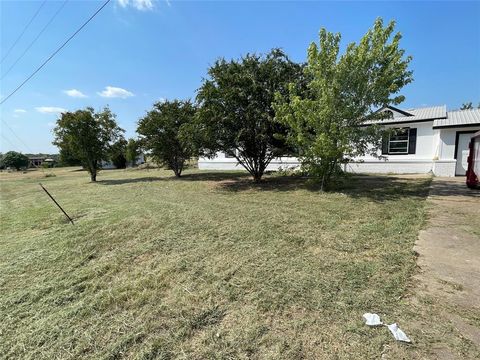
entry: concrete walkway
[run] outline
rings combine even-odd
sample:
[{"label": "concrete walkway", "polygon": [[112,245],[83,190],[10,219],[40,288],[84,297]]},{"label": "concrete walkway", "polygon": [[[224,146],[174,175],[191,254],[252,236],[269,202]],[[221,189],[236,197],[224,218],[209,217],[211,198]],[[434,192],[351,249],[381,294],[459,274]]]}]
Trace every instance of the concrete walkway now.
[{"label": "concrete walkway", "polygon": [[[476,357],[480,350],[480,190],[470,190],[465,185],[465,178],[434,178],[429,196],[427,201],[429,209],[429,219],[425,230],[420,232],[415,249],[419,253],[418,264],[421,272],[415,277],[418,281],[417,294],[421,297],[431,299],[439,318],[431,320],[450,323],[460,340],[455,344],[441,341],[433,347],[434,353],[437,359],[459,359],[468,356]],[[449,337],[453,334],[436,334],[439,339]],[[469,349],[465,354],[459,347],[463,345]]]}]

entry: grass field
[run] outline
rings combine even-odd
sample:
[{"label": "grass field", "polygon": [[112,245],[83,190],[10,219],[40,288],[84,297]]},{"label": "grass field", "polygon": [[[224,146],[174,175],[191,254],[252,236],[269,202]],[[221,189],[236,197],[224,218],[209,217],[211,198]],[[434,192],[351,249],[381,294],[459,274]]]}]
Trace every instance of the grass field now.
[{"label": "grass field", "polygon": [[[407,358],[429,350],[422,340],[411,346],[396,343],[385,328],[374,329],[364,326],[361,316],[365,312],[378,312],[388,322],[397,322],[415,341],[423,337],[418,329],[409,329],[407,320],[416,316],[404,300],[415,265],[414,242],[425,218],[425,201],[430,178],[358,177],[351,178],[346,187],[331,193],[320,193],[298,178],[267,177],[263,184],[255,185],[242,173],[220,173],[189,170],[181,180],[162,170],[118,170],[100,172],[98,183],[90,183],[86,172],[58,168],[50,178],[42,170],[23,174],[1,173],[0,305],[0,353],[7,358],[52,359],[56,358],[223,359],[244,358],[279,359],[300,359],[379,358],[384,352],[395,358]],[[75,226],[70,225],[37,184],[40,180],[74,218]]]}]

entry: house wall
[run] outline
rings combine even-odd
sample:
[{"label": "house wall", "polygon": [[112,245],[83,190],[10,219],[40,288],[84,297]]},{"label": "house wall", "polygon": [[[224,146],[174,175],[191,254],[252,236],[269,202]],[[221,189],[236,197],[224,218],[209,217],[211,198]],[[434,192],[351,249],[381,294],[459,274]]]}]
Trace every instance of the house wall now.
[{"label": "house wall", "polygon": [[[226,155],[222,152],[217,152],[216,157],[212,159],[199,157],[198,162],[198,168],[204,170],[245,170],[242,165],[238,164],[237,160],[234,158],[224,156]],[[297,158],[293,157],[280,157],[272,160],[268,166],[266,171],[275,171],[280,169],[293,168],[299,167],[300,163]]]},{"label": "house wall", "polygon": [[480,131],[480,126],[473,127],[449,128],[439,129],[440,135],[439,148],[439,152],[438,156],[440,160],[447,159],[454,159],[455,155],[455,146],[456,136],[457,132],[462,131]]},{"label": "house wall", "polygon": [[455,156],[455,150],[456,136],[457,132],[462,131],[476,131],[480,130],[479,126],[473,127],[451,128],[441,128],[436,130],[438,133],[438,149],[435,160],[434,165],[433,171],[436,176],[440,176],[451,177],[455,176],[456,161]]},{"label": "house wall", "polygon": [[[438,176],[455,176],[455,172],[456,160],[454,159],[456,134],[459,131],[480,130],[479,126],[475,127],[446,129],[433,129],[433,121],[422,122],[403,124],[396,124],[388,125],[389,128],[402,127],[417,128],[416,154],[390,155],[384,155],[385,159],[381,159],[371,156],[362,157],[355,161],[345,165],[345,171],[360,173],[393,173],[397,174],[406,173],[427,173],[432,172]],[[198,162],[199,169],[220,170],[245,170],[242,166],[238,164],[236,158],[228,158],[220,151],[214,159],[200,158]],[[280,168],[294,168],[300,165],[298,159],[291,157],[275,158],[270,164],[266,170],[277,170]],[[378,155],[382,155],[379,150]]]},{"label": "house wall", "polygon": [[[359,173],[392,173],[396,174],[409,173],[430,173],[433,169],[433,160],[438,141],[438,134],[432,129],[433,121],[402,124],[395,124],[387,125],[386,128],[391,128],[408,127],[417,129],[416,150],[415,154],[383,155],[381,159],[369,155],[359,158],[358,161],[352,162],[346,165],[345,170],[350,172]],[[382,155],[380,149],[377,154],[378,156]]]}]

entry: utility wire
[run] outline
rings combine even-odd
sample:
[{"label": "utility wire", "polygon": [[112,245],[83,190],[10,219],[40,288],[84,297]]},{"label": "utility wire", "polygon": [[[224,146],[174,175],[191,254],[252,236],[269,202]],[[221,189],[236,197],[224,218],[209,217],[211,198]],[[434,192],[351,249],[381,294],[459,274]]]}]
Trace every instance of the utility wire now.
[{"label": "utility wire", "polygon": [[60,7],[58,9],[43,28],[33,40],[27,47],[24,51],[15,61],[5,73],[1,76],[0,80],[3,80],[5,77],[15,66],[25,55],[28,51],[35,43],[43,33],[53,21],[57,16],[69,0],[64,0]]},{"label": "utility wire", "polygon": [[32,153],[33,153],[29,146],[20,138],[12,128],[8,125],[6,121],[2,119],[2,121],[3,123],[17,139],[26,149],[28,151]]},{"label": "utility wire", "polygon": [[26,31],[29,27],[40,11],[45,4],[46,2],[46,0],[44,0],[40,5],[39,7],[30,20],[26,25],[23,30],[11,46],[6,53],[2,58],[0,62],[1,64],[6,59],[12,50],[18,42],[23,36]]},{"label": "utility wire", "polygon": [[17,147],[2,133],[1,135],[4,140],[10,144],[10,147],[11,145],[13,149]]},{"label": "utility wire", "polygon": [[102,5],[102,6],[97,9],[94,14],[77,29],[64,43],[47,58],[38,68],[19,85],[14,89],[11,93],[1,100],[0,105],[4,104],[5,102],[21,88],[37,73],[58,53],[61,49],[67,45],[69,41],[73,39],[96,15],[112,0],[106,0]]}]

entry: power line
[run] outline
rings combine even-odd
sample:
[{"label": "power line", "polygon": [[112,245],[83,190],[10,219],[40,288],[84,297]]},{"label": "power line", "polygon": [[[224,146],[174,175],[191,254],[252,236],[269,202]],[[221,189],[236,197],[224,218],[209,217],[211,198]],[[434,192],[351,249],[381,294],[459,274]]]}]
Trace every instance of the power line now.
[{"label": "power line", "polygon": [[1,135],[4,140],[10,144],[10,147],[11,145],[13,149],[17,147],[2,133]]},{"label": "power line", "polygon": [[26,25],[23,30],[8,50],[1,60],[0,63],[4,63],[3,62],[8,56],[12,50],[18,42],[23,36],[26,31],[29,27],[40,11],[45,4],[46,2],[46,0],[44,0],[39,7],[30,20]]},{"label": "power line", "polygon": [[29,146],[18,136],[12,128],[8,125],[6,121],[2,119],[2,121],[3,123],[17,139],[26,149],[28,151],[32,153],[33,153]]},{"label": "power line", "polygon": [[24,51],[15,61],[10,67],[2,76],[0,80],[3,80],[5,77],[15,66],[25,55],[28,51],[35,43],[38,39],[53,21],[57,16],[69,0],[64,0],[60,7],[58,9],[43,28],[33,40],[27,47]]},{"label": "power line", "polygon": [[75,31],[65,42],[46,59],[38,68],[19,85],[8,95],[3,99],[1,100],[0,105],[4,103],[22,87],[37,73],[58,53],[61,49],[67,45],[69,41],[73,39],[96,15],[112,0],[106,0],[101,7],[97,9],[95,13]]}]

